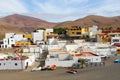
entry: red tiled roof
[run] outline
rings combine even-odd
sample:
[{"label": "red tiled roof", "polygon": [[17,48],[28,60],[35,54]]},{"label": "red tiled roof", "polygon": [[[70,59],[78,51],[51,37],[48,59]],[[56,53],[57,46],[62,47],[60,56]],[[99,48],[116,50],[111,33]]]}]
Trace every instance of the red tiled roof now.
[{"label": "red tiled roof", "polygon": [[104,30],[106,31],[101,31],[104,33],[120,33],[120,30]]},{"label": "red tiled roof", "polygon": [[99,56],[91,52],[82,52],[79,54],[72,54],[72,56]]}]

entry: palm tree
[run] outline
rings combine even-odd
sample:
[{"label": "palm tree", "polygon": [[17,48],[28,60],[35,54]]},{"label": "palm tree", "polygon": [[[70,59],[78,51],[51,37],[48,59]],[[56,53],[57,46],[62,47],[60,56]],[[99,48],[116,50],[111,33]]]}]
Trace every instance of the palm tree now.
[{"label": "palm tree", "polygon": [[83,69],[86,62],[86,59],[78,59],[78,61],[81,65],[81,69],[82,67]]}]

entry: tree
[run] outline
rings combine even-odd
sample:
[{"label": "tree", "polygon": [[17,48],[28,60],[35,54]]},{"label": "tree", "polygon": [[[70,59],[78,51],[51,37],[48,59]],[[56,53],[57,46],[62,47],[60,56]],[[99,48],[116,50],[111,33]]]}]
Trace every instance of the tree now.
[{"label": "tree", "polygon": [[78,59],[78,61],[81,65],[81,68],[84,68],[85,63],[87,62],[86,59]]},{"label": "tree", "polygon": [[118,28],[117,26],[117,30],[120,30],[119,26]]},{"label": "tree", "polygon": [[66,34],[66,32],[67,28],[54,28],[54,33],[61,34]]}]

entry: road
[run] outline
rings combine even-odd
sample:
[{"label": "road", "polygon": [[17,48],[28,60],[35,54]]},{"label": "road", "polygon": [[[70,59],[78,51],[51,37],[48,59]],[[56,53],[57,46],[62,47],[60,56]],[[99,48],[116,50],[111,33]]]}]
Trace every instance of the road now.
[{"label": "road", "polygon": [[96,67],[98,68],[85,69],[83,70],[79,69],[77,74],[74,74],[66,73],[66,71],[68,69],[64,68],[59,68],[53,71],[39,71],[35,72],[23,71],[0,71],[0,80],[119,80],[120,78],[120,63],[113,63],[114,58],[117,58],[115,57],[111,58],[109,58],[111,59],[107,61],[106,64],[108,66]]}]

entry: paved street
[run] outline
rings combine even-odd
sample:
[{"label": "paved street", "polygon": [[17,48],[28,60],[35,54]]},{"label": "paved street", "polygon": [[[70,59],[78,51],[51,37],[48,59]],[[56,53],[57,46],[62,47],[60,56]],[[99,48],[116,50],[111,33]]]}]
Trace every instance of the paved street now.
[{"label": "paved street", "polygon": [[120,75],[120,63],[113,63],[113,60],[117,57],[112,57],[111,59],[106,62],[106,66],[94,68],[86,69],[83,70],[79,69],[77,74],[72,74],[66,73],[67,69],[65,68],[60,68],[53,71],[40,71],[36,72],[22,71],[0,71],[0,76],[1,80],[119,80],[120,78],[119,73]]}]

